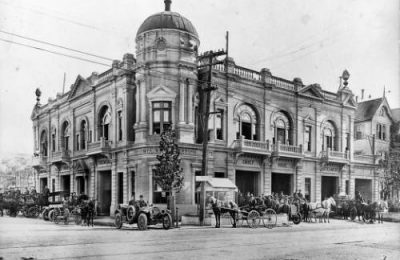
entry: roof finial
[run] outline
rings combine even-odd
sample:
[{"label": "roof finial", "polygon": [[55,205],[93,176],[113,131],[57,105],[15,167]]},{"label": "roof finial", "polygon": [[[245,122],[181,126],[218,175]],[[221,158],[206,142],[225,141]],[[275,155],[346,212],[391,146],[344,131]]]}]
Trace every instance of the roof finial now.
[{"label": "roof finial", "polygon": [[170,11],[171,9],[171,5],[172,1],[170,0],[164,0],[165,6],[165,11]]},{"label": "roof finial", "polygon": [[385,91],[386,93],[385,88],[385,84],[384,86],[383,93],[383,97],[385,97]]}]

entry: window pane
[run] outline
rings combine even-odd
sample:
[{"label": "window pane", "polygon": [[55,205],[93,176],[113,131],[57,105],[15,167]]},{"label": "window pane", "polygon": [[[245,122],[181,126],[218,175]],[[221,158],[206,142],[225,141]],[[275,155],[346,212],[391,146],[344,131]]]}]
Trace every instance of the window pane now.
[{"label": "window pane", "polygon": [[163,113],[163,122],[170,122],[171,120],[170,119],[170,115],[169,110],[164,110]]},{"label": "window pane", "polygon": [[160,108],[161,107],[161,103],[159,102],[153,102],[153,108]]},{"label": "window pane", "polygon": [[153,122],[160,122],[161,120],[160,115],[160,111],[157,110],[153,112]]}]

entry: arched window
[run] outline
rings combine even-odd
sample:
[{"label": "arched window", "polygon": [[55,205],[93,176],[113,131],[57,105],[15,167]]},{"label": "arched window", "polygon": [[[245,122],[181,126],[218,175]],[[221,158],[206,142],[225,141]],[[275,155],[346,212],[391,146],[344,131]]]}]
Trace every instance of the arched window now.
[{"label": "arched window", "polygon": [[56,128],[53,128],[51,138],[51,146],[52,144],[51,148],[52,152],[55,152],[56,150]]},{"label": "arched window", "polygon": [[62,146],[63,150],[69,151],[67,150],[69,150],[70,132],[70,127],[68,122],[66,121],[65,121],[62,126]]},{"label": "arched window", "polygon": [[86,120],[82,120],[80,126],[80,139],[81,137],[80,148],[82,149],[86,149],[87,132],[87,125]]},{"label": "arched window", "polygon": [[109,108],[107,107],[109,106],[103,106],[100,111],[99,118],[99,132],[98,130],[99,135],[99,139],[102,138],[105,140],[109,140],[109,129],[111,121],[111,113]]},{"label": "arched window", "polygon": [[237,139],[239,139],[242,135],[244,139],[253,140],[258,140],[257,130],[257,117],[255,111],[248,105],[241,105],[237,110],[236,114],[237,128]]},{"label": "arched window", "polygon": [[326,151],[327,149],[336,150],[337,150],[336,139],[337,138],[336,133],[336,129],[334,125],[331,121],[328,121],[323,124],[322,137],[323,137],[322,144],[322,150]]},{"label": "arched window", "polygon": [[292,125],[288,115],[286,115],[286,113],[280,111],[274,114],[273,124],[274,130],[274,137],[273,142],[279,142],[282,144],[287,144],[291,145],[292,143]]},{"label": "arched window", "polygon": [[47,133],[44,129],[41,134],[40,141],[40,152],[42,156],[48,156],[48,146]]}]

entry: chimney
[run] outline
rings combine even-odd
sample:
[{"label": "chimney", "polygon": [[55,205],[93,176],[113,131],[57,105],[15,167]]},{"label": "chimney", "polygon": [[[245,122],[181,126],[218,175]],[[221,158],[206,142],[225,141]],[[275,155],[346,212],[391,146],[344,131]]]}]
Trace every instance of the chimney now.
[{"label": "chimney", "polygon": [[361,90],[361,101],[365,100],[364,99],[364,91],[366,90],[362,89]]},{"label": "chimney", "polygon": [[165,11],[171,11],[171,5],[172,1],[170,0],[164,0],[165,6]]}]

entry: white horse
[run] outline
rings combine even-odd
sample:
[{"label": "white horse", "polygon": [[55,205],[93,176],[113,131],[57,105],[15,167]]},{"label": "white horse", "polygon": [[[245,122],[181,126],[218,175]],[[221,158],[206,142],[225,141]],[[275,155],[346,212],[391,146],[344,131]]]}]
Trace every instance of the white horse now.
[{"label": "white horse", "polygon": [[312,209],[312,214],[314,215],[315,219],[319,218],[320,221],[318,222],[322,222],[322,218],[325,224],[326,222],[326,218],[329,224],[329,217],[331,210],[331,205],[336,206],[336,203],[333,197],[329,197],[329,198],[325,200],[320,204],[319,203],[315,204],[316,208],[314,209]]}]

